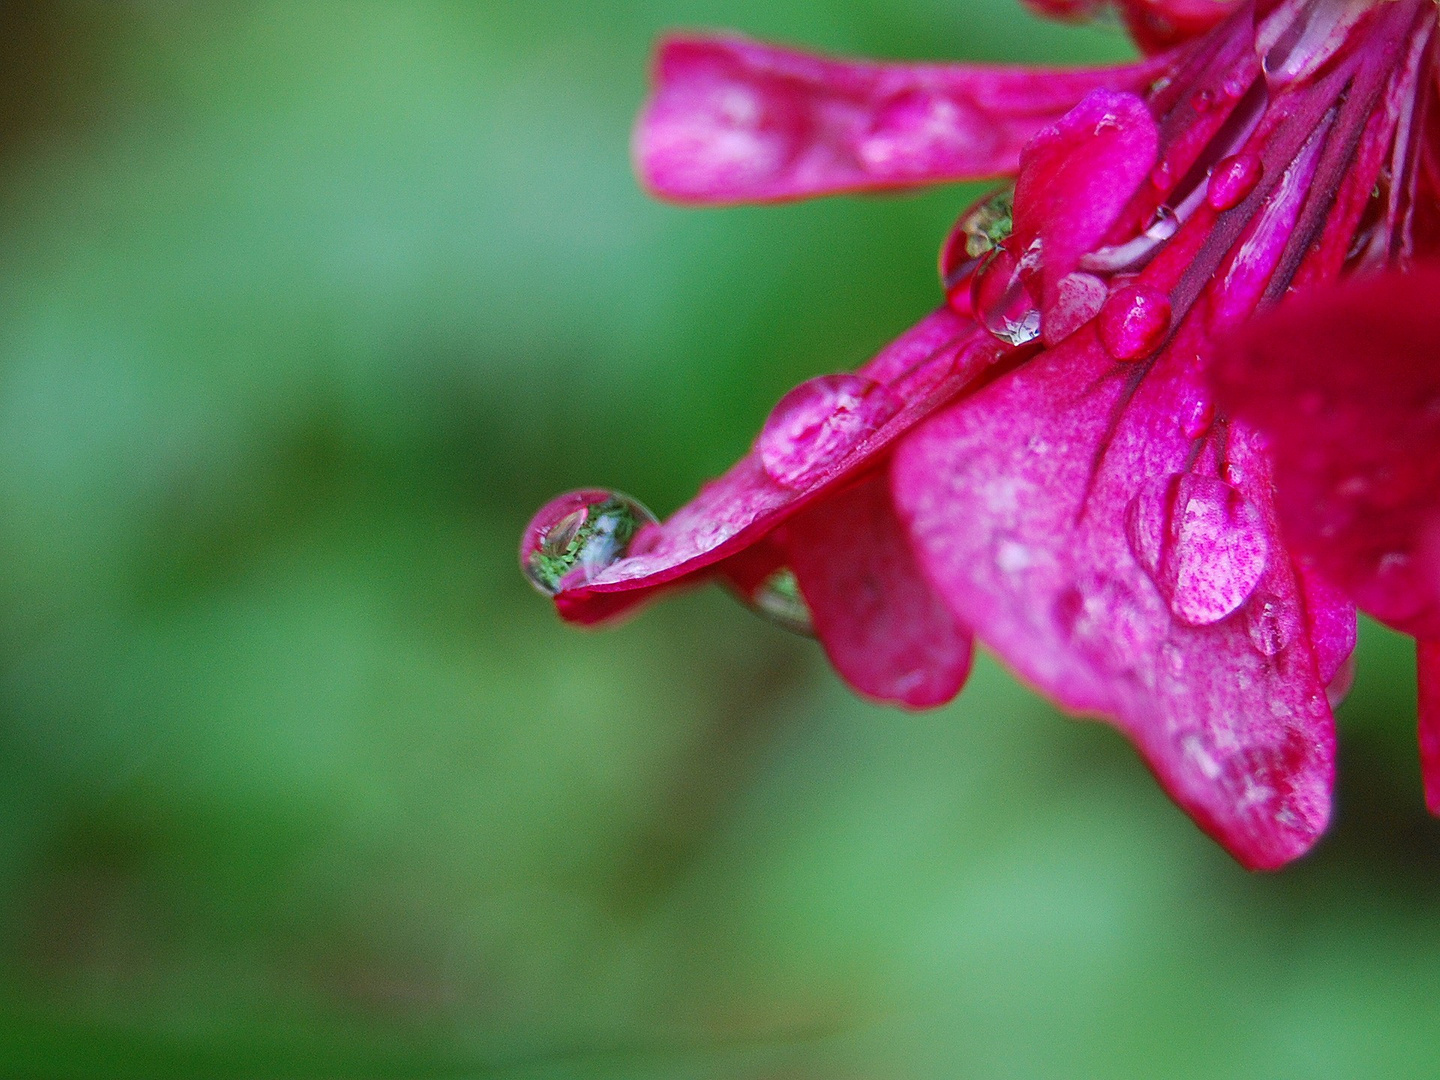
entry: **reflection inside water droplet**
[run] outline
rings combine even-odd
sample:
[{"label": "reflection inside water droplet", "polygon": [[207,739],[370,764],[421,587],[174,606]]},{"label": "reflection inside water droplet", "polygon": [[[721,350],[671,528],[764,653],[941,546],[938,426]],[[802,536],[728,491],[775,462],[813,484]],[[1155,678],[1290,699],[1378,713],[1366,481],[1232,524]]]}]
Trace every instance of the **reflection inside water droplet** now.
[{"label": "reflection inside water droplet", "polygon": [[1013,201],[1014,189],[1011,185],[987,195],[975,203],[962,214],[949,234],[940,254],[940,275],[953,307],[958,303],[968,312],[970,296],[970,278],[988,255],[994,251],[1010,236],[1013,226]]},{"label": "reflection inside water droplet", "polygon": [[755,445],[764,471],[776,482],[788,488],[805,488],[842,462],[848,454],[895,415],[904,404],[882,384],[854,373],[820,376],[797,386],[783,397],[767,419]]},{"label": "reflection inside water droplet", "polygon": [[1012,346],[1025,345],[1039,337],[1041,332],[1041,314],[1026,283],[1039,273],[1041,258],[1040,242],[1037,238],[1018,261],[1004,246],[991,253],[973,277],[971,293],[971,308],[981,323],[994,337]]},{"label": "reflection inside water droplet", "polygon": [[623,493],[600,489],[589,489],[568,493],[551,501],[535,515],[523,536],[520,555],[521,569],[534,588],[550,597],[565,589],[585,584],[626,555],[633,537],[644,525],[657,523],[657,517],[637,500]]},{"label": "reflection inside water droplet", "polygon": [[814,637],[814,631],[812,615],[800,591],[795,574],[787,567],[781,567],[769,575],[749,596],[748,603],[751,608],[775,625],[792,633]]}]

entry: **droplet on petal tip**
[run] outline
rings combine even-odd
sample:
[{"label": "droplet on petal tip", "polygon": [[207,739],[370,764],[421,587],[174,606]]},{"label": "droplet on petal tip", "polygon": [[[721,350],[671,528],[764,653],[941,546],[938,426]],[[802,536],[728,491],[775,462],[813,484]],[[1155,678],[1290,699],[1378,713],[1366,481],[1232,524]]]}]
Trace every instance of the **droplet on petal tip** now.
[{"label": "droplet on petal tip", "polygon": [[582,489],[561,495],[549,502],[534,516],[521,538],[520,561],[522,572],[539,593],[553,597],[563,590],[587,583],[626,555],[635,536],[645,525],[658,523],[655,515],[639,501],[623,493],[604,489]]},{"label": "droplet on petal tip", "polygon": [[818,376],[792,389],[776,404],[754,444],[762,466],[771,479],[782,486],[793,489],[804,488],[823,476],[903,408],[903,402],[882,384],[860,375],[847,373]]}]

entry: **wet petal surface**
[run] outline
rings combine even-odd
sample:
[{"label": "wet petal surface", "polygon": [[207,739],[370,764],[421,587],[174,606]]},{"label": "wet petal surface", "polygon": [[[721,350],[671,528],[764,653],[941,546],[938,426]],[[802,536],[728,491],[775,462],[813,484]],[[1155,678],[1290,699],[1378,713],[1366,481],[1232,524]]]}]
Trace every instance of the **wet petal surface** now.
[{"label": "wet petal surface", "polygon": [[662,42],[655,63],[655,91],[636,128],[634,146],[637,169],[648,186],[662,197],[691,202],[769,201],[829,193],[991,177],[1015,172],[1025,142],[1096,88],[1141,89],[1162,69],[1155,63],[1091,70],[1063,70],[971,65],[870,63],[826,58],[771,46],[736,36],[678,36]]},{"label": "wet petal surface", "polygon": [[[1312,621],[1293,568],[1282,554],[1269,504],[1267,467],[1257,440],[1236,424],[1228,425],[1224,459],[1199,455],[1177,419],[1199,392],[1195,344],[1183,333],[1138,385],[1105,351],[1089,328],[925,423],[899,449],[891,469],[898,512],[910,527],[920,562],[955,613],[1026,678],[1070,710],[1107,717],[1131,736],[1170,794],[1247,867],[1276,867],[1309,849],[1328,821],[1334,754],[1333,722],[1308,631]],[[1184,547],[1197,529],[1222,570]]]}]

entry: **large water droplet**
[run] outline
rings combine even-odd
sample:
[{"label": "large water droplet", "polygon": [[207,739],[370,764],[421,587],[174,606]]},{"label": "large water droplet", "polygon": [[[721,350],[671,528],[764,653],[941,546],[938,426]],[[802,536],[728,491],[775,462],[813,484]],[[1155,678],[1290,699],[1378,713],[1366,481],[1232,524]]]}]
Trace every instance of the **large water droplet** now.
[{"label": "large water droplet", "polygon": [[994,337],[1012,346],[1025,345],[1039,337],[1041,330],[1041,314],[1027,284],[1038,275],[1041,254],[1040,241],[1035,240],[1022,258],[1017,260],[1005,247],[997,249],[974,275],[972,282],[971,308],[980,322]]},{"label": "large water droplet", "polygon": [[1208,625],[1233,613],[1253,594],[1268,562],[1269,544],[1262,512],[1237,489],[1217,478],[1185,474],[1146,481],[1127,507],[1125,522],[1127,539],[1138,564],[1150,575],[1175,616],[1192,625]]},{"label": "large water droplet", "polygon": [[781,567],[769,575],[749,596],[747,602],[752,609],[777,626],[790,632],[805,636],[814,636],[812,615],[800,591],[796,577],[788,567]]},{"label": "large water droplet", "polygon": [[1300,630],[1300,616],[1292,605],[1286,605],[1277,597],[1267,594],[1257,594],[1250,599],[1245,611],[1245,623],[1248,637],[1256,651],[1265,657],[1275,657],[1285,650]]},{"label": "large water droplet", "polygon": [[1171,325],[1171,304],[1166,294],[1148,286],[1138,284],[1121,287],[1109,297],[1099,315],[1098,329],[1100,338],[1108,353],[1117,360],[1132,361],[1140,359],[1155,351],[1165,340]]},{"label": "large water droplet", "polygon": [[1009,236],[1013,227],[1013,186],[1007,186],[980,199],[961,215],[952,229],[940,253],[940,275],[952,306],[960,306],[968,312],[970,297],[970,278],[988,255],[995,251]]},{"label": "large water droplet", "polygon": [[1217,211],[1225,211],[1239,204],[1250,195],[1257,185],[1264,172],[1263,162],[1257,154],[1245,152],[1224,159],[1217,164],[1208,181],[1206,197],[1208,204]]},{"label": "large water droplet", "polygon": [[585,584],[625,556],[633,537],[644,525],[657,523],[655,515],[636,499],[622,493],[600,489],[588,489],[567,493],[551,501],[536,514],[523,534],[520,552],[521,569],[533,586],[547,596]]},{"label": "large water droplet", "polygon": [[768,475],[779,484],[794,489],[806,487],[836,465],[898,412],[904,404],[882,384],[854,373],[819,376],[797,386],[782,398],[765,422],[755,445],[762,465]]}]

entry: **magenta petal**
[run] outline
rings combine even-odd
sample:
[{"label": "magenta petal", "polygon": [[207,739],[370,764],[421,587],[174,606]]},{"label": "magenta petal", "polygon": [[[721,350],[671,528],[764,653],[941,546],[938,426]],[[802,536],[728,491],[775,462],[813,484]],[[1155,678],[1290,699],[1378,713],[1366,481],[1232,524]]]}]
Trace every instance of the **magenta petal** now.
[{"label": "magenta petal", "polygon": [[1158,129],[1143,100],[1133,94],[1096,89],[1054,123],[1038,131],[1022,152],[1015,196],[1014,249],[1018,255],[1039,240],[1043,284],[1043,308],[1049,310],[1057,304],[1061,280],[1075,270],[1081,256],[1099,246],[1157,162]]},{"label": "magenta petal", "polygon": [[1014,173],[1025,142],[1096,88],[1141,89],[1161,70],[1155,63],[1089,70],[929,64],[884,64],[836,60],[774,47],[735,36],[713,37],[683,36],[663,40],[655,57],[655,92],[637,124],[633,148],[640,177],[656,194],[676,200],[698,202],[770,201],[831,193],[980,178]]},{"label": "magenta petal", "polygon": [[1420,640],[1417,645],[1418,734],[1423,784],[1427,806],[1432,814],[1440,817],[1440,641]]},{"label": "magenta petal", "polygon": [[860,484],[817,503],[792,519],[785,528],[787,556],[813,617],[815,631],[836,669],[855,689],[869,696],[917,708],[930,708],[948,702],[963,686],[971,665],[971,637],[926,582],[910,548],[908,536],[895,515],[886,474],[878,472]]},{"label": "magenta petal", "polygon": [[917,324],[853,374],[821,376],[784,396],[751,451],[724,475],[704,485],[696,497],[662,523],[643,527],[628,545],[624,557],[558,591],[553,598],[561,615],[569,621],[589,624],[619,616],[663,586],[672,585],[718,566],[760,541],[792,515],[883,460],[899,436],[950,400],[1001,354],[1001,346],[969,320],[942,308]]},{"label": "magenta petal", "polygon": [[[1230,424],[1225,446],[1228,486],[1255,508],[1270,556],[1258,578],[1218,589],[1209,581],[1177,616],[1174,578],[1163,588],[1169,531],[1164,508],[1143,506],[1143,490],[1156,478],[1197,475],[1215,467],[1213,454],[1192,458],[1193,441],[1178,420],[1196,395],[1195,342],[1184,332],[1137,389],[1088,329],[934,417],[906,438],[891,464],[897,511],[910,528],[919,560],[956,615],[1029,680],[1068,709],[1108,717],[1131,736],[1171,796],[1248,867],[1275,868],[1309,849],[1328,822],[1334,758],[1333,721],[1319,674],[1295,574],[1275,533],[1264,453],[1242,426]],[[1134,548],[1125,525],[1138,514],[1155,514],[1157,549]],[[1251,562],[1230,555],[1237,573],[1252,575]],[[1203,515],[1183,528],[1204,529]]]},{"label": "magenta petal", "polygon": [[1270,436],[1278,491],[1277,505],[1288,542],[1312,554],[1320,571],[1342,588],[1369,614],[1403,631],[1425,638],[1440,638],[1440,369],[1435,359],[1440,353],[1440,273],[1432,270],[1412,275],[1387,275],[1297,297],[1249,324],[1217,365],[1215,376],[1222,403],[1260,426]]}]

